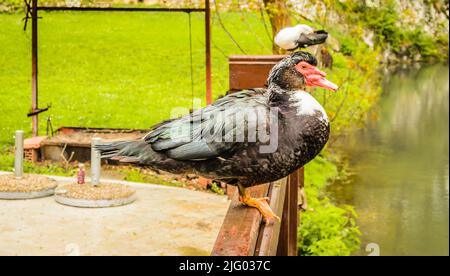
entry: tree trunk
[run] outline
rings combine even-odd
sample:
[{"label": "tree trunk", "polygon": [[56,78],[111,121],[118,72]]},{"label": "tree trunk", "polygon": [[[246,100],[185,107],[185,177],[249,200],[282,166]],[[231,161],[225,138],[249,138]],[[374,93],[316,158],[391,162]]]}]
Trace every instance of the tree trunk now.
[{"label": "tree trunk", "polygon": [[[290,25],[290,19],[287,6],[287,0],[263,0],[265,8],[270,20],[272,31],[272,38],[274,38],[277,33],[283,28]],[[272,39],[272,49],[274,54],[283,54],[285,51],[277,46]]]}]

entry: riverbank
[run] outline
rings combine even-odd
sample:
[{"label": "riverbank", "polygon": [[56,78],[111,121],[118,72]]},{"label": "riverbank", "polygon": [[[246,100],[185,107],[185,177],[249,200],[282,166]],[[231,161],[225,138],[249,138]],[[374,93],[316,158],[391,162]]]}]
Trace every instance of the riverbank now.
[{"label": "riverbank", "polygon": [[353,172],[353,177],[347,182],[337,181],[327,187],[327,192],[336,204],[351,204],[358,213],[357,223],[361,230],[361,248],[354,253],[367,256],[365,249],[368,244],[377,244],[380,255],[448,255],[449,183],[449,159],[448,155],[449,145],[449,89],[448,64],[435,64],[416,68],[402,69],[385,74],[390,77],[385,79],[381,98],[371,111],[375,118],[369,121],[366,128],[352,131],[333,146],[343,157],[345,155],[349,169]]},{"label": "riverbank", "polygon": [[[313,211],[302,214],[301,225],[299,229],[299,243],[300,253],[304,255],[336,255],[367,254],[364,246],[371,242],[359,229],[358,211],[355,211],[352,201],[337,200],[337,194],[330,192],[330,185],[334,186],[332,190],[341,189],[354,181],[353,169],[349,167],[349,161],[345,152],[334,149],[334,144],[346,133],[355,129],[364,130],[370,122],[376,121],[381,114],[372,111],[380,99],[382,84],[391,75],[385,74],[388,67],[411,67],[416,60],[425,63],[443,61],[448,61],[448,20],[446,25],[433,26],[433,21],[422,25],[423,15],[415,19],[405,17],[405,4],[400,10],[395,2],[381,1],[386,4],[367,6],[361,1],[328,1],[324,4],[312,3],[308,10],[298,8],[298,16],[304,18],[306,11],[310,12],[307,20],[330,31],[332,37],[339,38],[340,52],[332,54],[335,60],[345,56],[347,63],[343,68],[333,68],[331,74],[339,75],[338,80],[348,80],[349,86],[341,85],[340,94],[345,96],[337,108],[328,102],[326,98],[320,101],[331,116],[332,135],[327,147],[320,156],[305,167],[306,174],[305,181],[309,204]],[[423,25],[427,25],[428,33],[424,32]],[[362,198],[366,195],[362,191],[358,196]],[[337,111],[338,115],[335,119],[332,114]],[[361,234],[364,239],[362,245],[360,240]],[[372,224],[373,229],[378,229],[377,225]],[[402,24],[409,25],[402,28]],[[434,37],[430,33],[437,33]]]}]

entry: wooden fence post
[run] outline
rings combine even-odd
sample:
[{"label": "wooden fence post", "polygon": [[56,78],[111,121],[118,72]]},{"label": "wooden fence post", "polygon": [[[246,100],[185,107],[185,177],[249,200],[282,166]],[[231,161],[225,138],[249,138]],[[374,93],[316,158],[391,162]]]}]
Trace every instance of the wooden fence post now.
[{"label": "wooden fence post", "polygon": [[297,235],[297,229],[299,221],[298,206],[298,189],[303,186],[303,168],[300,169],[292,173],[288,178],[286,192],[286,196],[284,204],[283,215],[281,223],[280,235],[279,240],[277,252],[278,256],[298,256]]}]

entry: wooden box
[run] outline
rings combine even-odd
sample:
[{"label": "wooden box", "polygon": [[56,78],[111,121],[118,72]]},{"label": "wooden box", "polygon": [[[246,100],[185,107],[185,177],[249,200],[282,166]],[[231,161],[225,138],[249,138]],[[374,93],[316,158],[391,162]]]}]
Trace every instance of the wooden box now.
[{"label": "wooden box", "polygon": [[235,91],[244,89],[264,87],[269,73],[273,66],[286,56],[283,55],[233,55],[229,57],[229,87],[231,91]]}]

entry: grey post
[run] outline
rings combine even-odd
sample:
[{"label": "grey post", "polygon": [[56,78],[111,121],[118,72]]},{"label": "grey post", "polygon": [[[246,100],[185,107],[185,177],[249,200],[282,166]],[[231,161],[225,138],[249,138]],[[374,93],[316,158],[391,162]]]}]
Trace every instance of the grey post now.
[{"label": "grey post", "polygon": [[101,162],[100,153],[95,149],[95,145],[98,144],[101,140],[101,138],[95,137],[93,139],[92,137],[91,148],[91,183],[95,186],[97,186],[100,182],[100,178]]},{"label": "grey post", "polygon": [[23,177],[23,169],[24,149],[24,131],[22,130],[17,130],[15,133],[15,154],[14,169],[15,177],[19,179]]}]

